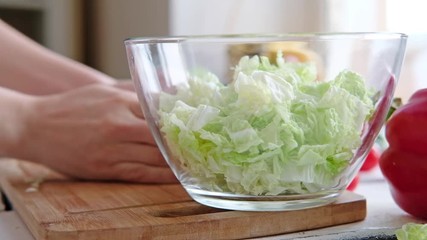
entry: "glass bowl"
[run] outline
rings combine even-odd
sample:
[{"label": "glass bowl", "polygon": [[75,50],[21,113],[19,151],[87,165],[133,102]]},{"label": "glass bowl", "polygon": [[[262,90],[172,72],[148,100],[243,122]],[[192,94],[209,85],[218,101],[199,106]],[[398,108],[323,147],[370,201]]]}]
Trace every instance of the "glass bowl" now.
[{"label": "glass bowl", "polygon": [[135,38],[125,40],[129,66],[139,100],[150,129],[165,159],[184,188],[195,201],[212,207],[234,210],[259,211],[276,211],[300,209],[319,206],[333,202],[346,188],[357,173],[383,124],[391,102],[403,59],[407,36],[399,33],[333,33],[320,34],[250,35],[201,36],[153,38]]}]

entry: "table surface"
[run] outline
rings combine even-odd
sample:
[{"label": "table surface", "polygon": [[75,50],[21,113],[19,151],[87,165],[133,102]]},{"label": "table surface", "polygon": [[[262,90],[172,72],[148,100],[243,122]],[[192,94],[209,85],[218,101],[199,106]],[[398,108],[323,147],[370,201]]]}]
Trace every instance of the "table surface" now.
[{"label": "table surface", "polygon": [[[421,222],[402,211],[394,202],[389,192],[387,185],[378,168],[370,172],[361,174],[361,180],[355,192],[365,196],[367,200],[367,216],[365,220],[359,222],[331,227],[321,229],[268,237],[262,238],[267,240],[286,239],[294,239],[303,238],[306,240],[313,239],[339,239],[334,235],[345,234],[358,234],[362,234],[372,232],[384,232],[389,233],[400,227],[404,224],[410,222]],[[5,240],[32,240],[34,239],[29,231],[16,211],[1,211],[5,208],[0,202],[0,239]]]}]

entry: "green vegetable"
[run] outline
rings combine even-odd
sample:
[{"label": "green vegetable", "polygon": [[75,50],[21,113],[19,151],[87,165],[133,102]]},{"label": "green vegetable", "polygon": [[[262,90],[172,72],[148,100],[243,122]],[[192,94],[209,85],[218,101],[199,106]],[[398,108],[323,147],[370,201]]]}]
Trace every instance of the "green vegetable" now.
[{"label": "green vegetable", "polygon": [[177,87],[176,94],[161,93],[159,102],[160,126],[166,142],[174,158],[178,159],[191,176],[198,178],[203,187],[212,190],[255,195],[271,195],[314,192],[336,185],[338,177],[347,166],[355,150],[361,143],[360,135],[364,122],[370,115],[373,109],[372,94],[367,88],[361,76],[349,71],[343,71],[334,79],[328,82],[318,82],[315,65],[310,63],[297,63],[285,62],[281,54],[277,54],[277,65],[271,64],[268,58],[255,56],[251,58],[244,56],[235,68],[233,81],[225,85],[212,73],[199,71],[190,77],[188,82]]},{"label": "green vegetable", "polygon": [[410,223],[403,225],[401,229],[396,230],[396,236],[398,240],[426,240],[427,238],[427,224],[421,224]]}]

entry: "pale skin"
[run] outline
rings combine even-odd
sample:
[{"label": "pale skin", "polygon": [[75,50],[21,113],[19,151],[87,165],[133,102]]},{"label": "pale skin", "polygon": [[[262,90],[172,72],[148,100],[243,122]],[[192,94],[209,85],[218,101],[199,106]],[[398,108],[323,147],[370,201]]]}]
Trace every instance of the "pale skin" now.
[{"label": "pale skin", "polygon": [[136,182],[167,183],[177,181],[164,160],[151,135],[138,103],[136,95],[132,90],[129,83],[118,84],[116,80],[98,71],[59,55],[39,45],[16,31],[0,20],[0,55],[3,59],[0,63],[0,157],[15,158],[42,164],[68,176],[85,179],[131,181]]}]

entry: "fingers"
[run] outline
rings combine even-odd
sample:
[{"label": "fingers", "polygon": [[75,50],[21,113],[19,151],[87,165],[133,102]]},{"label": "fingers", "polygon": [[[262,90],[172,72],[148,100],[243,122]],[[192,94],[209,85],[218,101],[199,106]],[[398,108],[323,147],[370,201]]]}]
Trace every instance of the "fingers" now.
[{"label": "fingers", "polygon": [[144,119],[144,113],[143,115],[141,104],[140,104],[136,94],[135,92],[123,91],[122,92],[124,95],[125,93],[128,102],[128,106],[130,110],[137,118]]},{"label": "fingers", "polygon": [[113,178],[120,180],[133,182],[148,183],[174,183],[178,182],[178,181],[173,173],[170,168],[166,167],[161,167],[149,166],[144,164],[136,163],[123,162],[114,166],[114,169],[111,170],[113,174]]},{"label": "fingers", "polygon": [[129,104],[129,107],[132,113],[137,117],[141,119],[144,119],[145,118],[141,108],[141,106],[138,101],[134,102],[133,102]]},{"label": "fingers", "polygon": [[136,141],[145,143],[153,146],[157,146],[157,145],[153,136],[151,133],[151,132],[146,121],[144,120],[142,120],[139,125],[141,127],[136,127],[135,131],[132,134]]},{"label": "fingers", "polygon": [[[156,145],[154,139],[151,134],[151,133],[148,128],[148,126],[143,113],[141,104],[139,102],[137,97],[135,93],[131,94],[126,93],[128,101],[128,106],[130,110],[131,113],[135,116],[136,116],[137,120],[134,125],[129,125],[134,129],[130,129],[129,133],[135,141],[141,141],[147,143],[147,144]],[[140,121],[142,119],[145,121]]]},{"label": "fingers", "polygon": [[176,183],[177,179],[169,167],[158,149],[158,148],[150,146],[137,144],[127,144],[122,150],[126,151],[126,156],[128,160],[126,161],[116,163],[111,170],[114,179],[126,181],[146,183]]},{"label": "fingers", "polygon": [[[116,145],[106,153],[109,156],[119,159],[126,159],[126,162],[132,162],[137,163],[144,164],[148,166],[161,167],[168,167],[168,165],[164,159],[160,151],[157,147],[153,146],[135,143],[122,143]],[[117,163],[112,163],[115,164]]]},{"label": "fingers", "polygon": [[132,142],[154,146],[157,146],[155,141],[148,126],[146,121],[141,119],[133,118],[135,119],[128,120],[122,123],[115,123],[111,124],[111,122],[107,121],[104,123],[104,127],[100,128],[104,131],[104,134],[107,139],[111,139],[123,142]]},{"label": "fingers", "polygon": [[113,88],[109,90],[112,90],[122,98],[125,102],[125,103],[129,108],[133,114],[134,115],[139,118],[144,118],[143,112],[142,112],[140,103],[139,102],[137,96],[136,92],[135,94],[133,83],[130,81],[122,81],[113,85]]},{"label": "fingers", "polygon": [[119,80],[118,82],[114,84],[114,87],[125,90],[134,92],[135,89],[134,86],[133,82],[130,80]]}]

